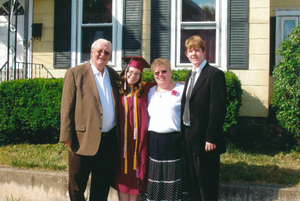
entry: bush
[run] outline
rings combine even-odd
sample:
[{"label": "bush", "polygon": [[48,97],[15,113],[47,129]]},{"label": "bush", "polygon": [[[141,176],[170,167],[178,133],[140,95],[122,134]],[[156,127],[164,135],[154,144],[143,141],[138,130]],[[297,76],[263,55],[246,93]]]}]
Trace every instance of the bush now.
[{"label": "bush", "polygon": [[296,137],[300,137],[300,25],[291,31],[292,32],[285,41],[281,43],[280,47],[276,53],[282,57],[278,62],[274,69],[273,74],[276,78],[274,85],[273,92],[272,107],[274,107],[276,111],[276,117],[280,125],[289,132]]},{"label": "bush", "polygon": [[7,82],[2,82],[0,85],[0,144],[5,144],[25,142],[34,143],[48,143],[57,142],[59,136],[60,120],[60,107],[63,79],[30,79],[24,80],[15,80]]},{"label": "bush", "polygon": [[[236,124],[237,124],[237,116],[240,108],[242,104],[242,94],[243,92],[239,78],[232,72],[228,71],[229,72],[225,72],[225,76],[227,88],[227,102],[226,104],[227,110],[225,118],[225,122],[223,128],[223,129],[226,133],[230,127]],[[185,81],[188,73],[191,70],[184,69],[180,69],[182,70],[173,70],[172,73],[172,79],[175,81]],[[155,80],[152,72],[150,71],[143,71],[143,80],[147,82],[154,82]]]},{"label": "bush", "polygon": [[[0,83],[0,144],[7,144],[28,142],[29,143],[56,143],[59,137],[60,121],[60,113],[61,97],[63,82],[63,79],[39,79],[17,80]],[[240,81],[234,73],[230,72],[225,72],[225,76],[227,84],[227,112],[224,127],[224,131],[227,131],[232,125],[236,124],[236,118],[241,102],[242,91]],[[190,70],[185,69],[181,70],[172,70],[172,77],[174,81],[185,81],[187,75]],[[143,71],[143,80],[149,82],[154,82],[155,80],[151,71]]]}]

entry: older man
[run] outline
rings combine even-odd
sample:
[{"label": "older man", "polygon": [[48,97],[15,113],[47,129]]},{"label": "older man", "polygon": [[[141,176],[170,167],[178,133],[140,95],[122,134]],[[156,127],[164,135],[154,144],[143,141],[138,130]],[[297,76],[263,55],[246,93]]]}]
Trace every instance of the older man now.
[{"label": "older man", "polygon": [[113,172],[116,153],[118,148],[117,121],[118,112],[115,108],[117,101],[117,86],[116,82],[119,76],[111,67],[106,66],[110,58],[111,50],[111,42],[104,39],[98,39],[91,45],[91,60],[81,65],[68,69],[65,75],[63,89],[61,107],[61,123],[60,140],[69,150],[69,193],[72,201],[85,201],[84,194],[89,176],[91,172],[91,187],[89,196],[91,201],[107,200],[110,186],[113,180]]}]

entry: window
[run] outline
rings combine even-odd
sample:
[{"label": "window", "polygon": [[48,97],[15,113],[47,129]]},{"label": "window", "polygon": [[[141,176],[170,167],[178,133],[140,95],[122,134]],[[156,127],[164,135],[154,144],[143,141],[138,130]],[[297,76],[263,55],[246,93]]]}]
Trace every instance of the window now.
[{"label": "window", "polygon": [[[276,50],[279,49],[280,43],[284,41],[288,36],[288,34],[290,34],[293,28],[297,27],[299,23],[300,19],[300,10],[275,10],[276,22],[276,47],[275,45]],[[276,55],[276,64],[278,61],[279,58],[280,60],[280,55]]]},{"label": "window", "polygon": [[122,42],[122,34],[123,12],[123,0],[89,0],[77,1],[73,0],[74,3],[77,3],[78,7],[78,15],[76,15],[78,29],[72,32],[72,33],[76,32],[77,38],[77,47],[73,47],[72,49],[76,49],[77,55],[77,64],[87,62],[90,58],[91,44],[96,40],[100,38],[106,39],[112,42],[112,52],[110,60],[109,65],[113,67],[117,66],[117,60],[120,64],[121,60]]},{"label": "window", "polygon": [[205,42],[207,50],[206,51],[206,58],[208,62],[214,65],[220,65],[218,59],[220,55],[219,51],[220,29],[220,24],[219,11],[220,5],[219,0],[178,0],[178,6],[177,33],[177,42],[176,63],[177,66],[185,65],[189,63],[188,59],[185,54],[185,49],[184,44],[187,38],[193,35],[200,35]]},{"label": "window", "polygon": [[112,36],[113,38],[112,32],[113,28],[112,19],[112,0],[84,0],[79,2],[83,5],[79,6],[82,10],[81,15],[80,27],[81,35],[80,40],[81,38],[79,52],[80,53],[79,57],[81,63],[89,60],[90,58],[91,44],[99,38],[104,38],[112,42]]}]

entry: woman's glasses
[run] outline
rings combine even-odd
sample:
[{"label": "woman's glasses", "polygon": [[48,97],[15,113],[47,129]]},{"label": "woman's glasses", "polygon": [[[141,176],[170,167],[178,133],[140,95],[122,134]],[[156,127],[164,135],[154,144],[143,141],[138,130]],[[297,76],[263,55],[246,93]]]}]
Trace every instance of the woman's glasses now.
[{"label": "woman's glasses", "polygon": [[158,76],[160,73],[164,75],[165,74],[167,73],[167,70],[161,70],[163,71],[158,71],[154,72],[154,75]]}]

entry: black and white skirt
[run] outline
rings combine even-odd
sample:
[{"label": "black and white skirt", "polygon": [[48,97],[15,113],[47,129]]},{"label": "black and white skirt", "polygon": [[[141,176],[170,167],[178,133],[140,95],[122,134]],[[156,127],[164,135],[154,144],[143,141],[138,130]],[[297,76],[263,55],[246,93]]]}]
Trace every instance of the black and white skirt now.
[{"label": "black and white skirt", "polygon": [[158,133],[151,131],[149,134],[148,149],[149,147],[149,167],[148,186],[147,191],[145,195],[145,200],[151,201],[153,200],[158,201],[163,200],[182,201],[188,200],[188,195],[187,191],[186,180],[184,176],[184,169],[182,155],[182,137],[180,132],[164,133]]}]

